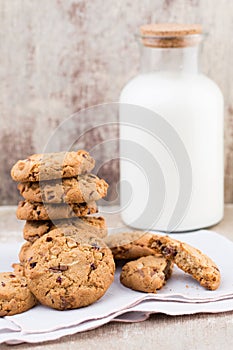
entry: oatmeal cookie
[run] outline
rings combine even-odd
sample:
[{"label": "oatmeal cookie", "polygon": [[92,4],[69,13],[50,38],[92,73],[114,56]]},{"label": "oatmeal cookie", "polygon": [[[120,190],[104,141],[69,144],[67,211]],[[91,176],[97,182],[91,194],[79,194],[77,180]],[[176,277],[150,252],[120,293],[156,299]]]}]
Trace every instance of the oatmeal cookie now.
[{"label": "oatmeal cookie", "polygon": [[20,160],[12,167],[11,172],[12,179],[18,182],[25,182],[29,181],[31,182],[63,178],[67,178],[76,176],[80,174],[85,174],[89,172],[94,168],[95,164],[94,160],[89,153],[83,150],[79,150],[75,152],[64,152],[41,154],[36,154],[32,155],[26,159]]},{"label": "oatmeal cookie", "polygon": [[48,204],[44,205],[43,203],[35,202],[24,201],[20,201],[17,210],[16,215],[19,220],[51,220],[66,219],[93,214],[98,212],[97,206],[95,202],[83,203],[61,204]]},{"label": "oatmeal cookie", "polygon": [[107,236],[107,228],[105,220],[103,217],[95,217],[83,216],[85,217],[80,217],[69,219],[64,219],[52,221],[48,220],[42,221],[26,221],[23,231],[24,239],[30,242],[33,242],[40,237],[45,234],[57,228],[62,228],[66,227],[71,226],[75,227],[81,231],[79,232],[85,232],[94,234],[98,237],[103,238]]},{"label": "oatmeal cookie", "polygon": [[9,315],[13,315],[21,313],[26,311],[35,306],[37,302],[36,299],[29,289],[28,287],[26,278],[24,276],[10,272],[4,272],[0,274],[0,317]]},{"label": "oatmeal cookie", "polygon": [[206,255],[199,250],[187,244],[171,238],[170,236],[163,236],[155,235],[150,238],[149,246],[157,252],[162,254],[165,258],[170,259],[181,269],[185,272],[190,274],[195,279],[204,287],[211,290],[215,290],[219,287],[221,278],[220,272],[216,264]]},{"label": "oatmeal cookie", "polygon": [[81,203],[85,202],[96,201],[106,196],[108,187],[108,184],[103,180],[92,174],[88,174],[84,175],[79,175],[75,177],[60,180],[36,182],[22,182],[18,184],[18,188],[22,196],[27,200],[31,202],[59,203]]},{"label": "oatmeal cookie", "polygon": [[162,288],[166,282],[169,277],[171,276],[172,272],[173,263],[163,257],[150,256],[146,256],[133,261],[128,262],[123,266],[120,278],[121,283],[127,287],[135,290],[150,293],[156,293],[157,290]]},{"label": "oatmeal cookie", "polygon": [[92,304],[103,296],[113,281],[115,268],[113,257],[110,249],[106,246],[102,240],[94,236],[80,235],[76,235],[66,236],[59,230],[54,230],[41,237],[32,244],[27,251],[27,258],[25,264],[25,275],[27,279],[29,288],[41,303],[50,307],[61,310],[77,308]]}]

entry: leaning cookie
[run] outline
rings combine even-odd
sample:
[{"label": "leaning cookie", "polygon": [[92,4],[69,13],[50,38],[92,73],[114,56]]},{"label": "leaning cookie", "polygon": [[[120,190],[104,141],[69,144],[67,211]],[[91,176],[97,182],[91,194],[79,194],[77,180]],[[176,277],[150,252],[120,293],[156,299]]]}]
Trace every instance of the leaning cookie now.
[{"label": "leaning cookie", "polygon": [[[24,265],[27,260],[27,252],[30,247],[31,247],[32,243],[30,242],[25,242],[21,247],[19,253],[18,258],[19,256],[20,265],[23,266],[23,275],[24,273]],[[14,270],[15,268],[17,273],[19,271],[19,267],[17,266],[13,266]]]},{"label": "leaning cookie", "polygon": [[[61,220],[57,221],[58,225],[56,226],[50,222],[45,221],[45,223],[51,223],[51,226],[44,224],[43,226],[43,221],[27,222],[29,226],[28,227],[29,231],[28,232],[27,241],[21,247],[19,253],[19,258],[20,264],[13,264],[12,266],[15,271],[20,271],[23,267],[23,274],[24,272],[24,265],[27,259],[27,254],[28,250],[34,242],[45,234],[50,233],[54,230],[58,233],[65,236],[86,237],[96,237],[100,238],[100,231],[104,232],[102,227],[102,229],[96,227],[97,225],[107,227],[104,218],[100,217],[94,218],[96,217],[83,217],[79,219],[81,219],[80,226],[78,219],[66,220]],[[43,229],[38,232],[37,223],[40,224]],[[34,228],[34,232],[29,228]],[[88,222],[87,227],[85,221]]]},{"label": "leaning cookie", "polygon": [[113,255],[115,259],[136,259],[144,256],[151,255],[158,255],[154,249],[149,248],[149,242],[152,236],[150,233],[141,231],[134,231],[132,232],[124,232],[117,234],[113,234],[109,236],[105,239],[106,244],[109,246],[112,251]]},{"label": "leaning cookie", "polygon": [[170,259],[181,269],[185,272],[190,274],[195,279],[204,287],[211,290],[215,290],[219,287],[221,278],[220,272],[216,264],[207,256],[199,250],[187,244],[171,238],[168,236],[163,236],[155,235],[150,239],[149,246],[157,252],[161,253],[165,258]]},{"label": "leaning cookie", "polygon": [[120,278],[121,283],[127,287],[135,290],[150,293],[156,293],[156,291],[162,288],[172,273],[173,263],[163,257],[150,256],[146,256],[133,261],[128,262],[123,266]]},{"label": "leaning cookie", "polygon": [[28,310],[37,304],[37,300],[31,292],[28,287],[26,278],[24,276],[10,272],[4,272],[0,274],[0,317],[9,315],[13,315],[18,314],[24,312]]},{"label": "leaning cookie", "polygon": [[30,289],[41,303],[50,307],[61,310],[77,308],[92,304],[103,296],[113,281],[115,268],[113,257],[110,249],[106,246],[102,240],[93,236],[85,236],[79,235],[65,236],[58,230],[54,230],[49,233],[44,235],[34,242],[28,249],[26,253],[25,270],[25,274]]},{"label": "leaning cookie", "polygon": [[32,202],[26,201],[20,201],[17,210],[16,215],[19,220],[51,220],[66,219],[93,214],[98,212],[97,206],[95,202],[83,203],[61,204],[48,204],[44,205],[43,203]]},{"label": "leaning cookie", "polygon": [[96,201],[106,196],[108,187],[108,184],[103,180],[92,174],[88,174],[84,175],[79,175],[75,177],[67,179],[57,180],[52,181],[32,182],[22,182],[18,184],[18,188],[22,196],[27,200],[33,202],[58,203],[81,203],[85,202]]},{"label": "leaning cookie", "polygon": [[13,262],[12,267],[14,270],[14,274],[24,276],[24,267],[22,263],[14,263]]},{"label": "leaning cookie", "polygon": [[85,217],[80,217],[69,219],[64,219],[52,221],[48,220],[42,221],[26,221],[23,231],[24,239],[30,242],[33,242],[40,237],[56,228],[62,228],[70,226],[75,227],[81,231],[94,234],[98,237],[103,238],[107,236],[107,227],[105,219],[102,217],[95,217],[83,216]]},{"label": "leaning cookie", "polygon": [[83,150],[79,150],[75,152],[61,152],[57,153],[37,154],[32,155],[26,159],[20,160],[12,167],[11,172],[12,179],[18,182],[24,182],[29,181],[33,182],[38,181],[56,179],[73,177],[81,174],[85,174],[89,172],[94,168],[95,164],[94,160],[89,153]]}]

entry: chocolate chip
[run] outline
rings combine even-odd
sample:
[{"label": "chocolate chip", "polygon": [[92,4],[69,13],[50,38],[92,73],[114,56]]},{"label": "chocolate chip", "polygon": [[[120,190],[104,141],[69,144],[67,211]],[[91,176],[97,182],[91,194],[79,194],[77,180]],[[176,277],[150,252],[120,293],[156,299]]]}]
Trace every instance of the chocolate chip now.
[{"label": "chocolate chip", "polygon": [[12,278],[17,277],[13,274],[8,275]]},{"label": "chocolate chip", "polygon": [[60,271],[64,271],[68,270],[68,266],[64,265],[59,265],[60,267]]},{"label": "chocolate chip", "polygon": [[150,276],[153,277],[157,272],[158,274],[158,270],[155,268],[153,268],[150,272]]},{"label": "chocolate chip", "polygon": [[40,215],[41,211],[39,210],[36,211],[36,212],[38,216]]},{"label": "chocolate chip", "polygon": [[54,272],[60,272],[68,270],[68,266],[64,265],[60,265],[60,264],[57,266],[53,266],[48,269]]},{"label": "chocolate chip", "polygon": [[53,240],[52,237],[47,237],[46,240],[46,242],[51,242]]},{"label": "chocolate chip", "polygon": [[61,308],[63,309],[65,309],[69,306],[69,302],[62,296],[60,297],[61,301]]},{"label": "chocolate chip", "polygon": [[50,201],[56,197],[53,195],[49,195],[47,199],[49,200],[47,201]]},{"label": "chocolate chip", "polygon": [[172,247],[164,246],[162,249],[162,253],[167,256],[171,256],[175,257],[177,254],[177,252],[174,247]]},{"label": "chocolate chip", "polygon": [[93,250],[98,250],[101,248],[95,243],[91,243],[91,246],[95,249]]},{"label": "chocolate chip", "polygon": [[87,156],[84,152],[82,155],[83,158],[87,158]]},{"label": "chocolate chip", "polygon": [[95,264],[93,263],[90,264],[91,270],[95,270],[97,268]]},{"label": "chocolate chip", "polygon": [[32,262],[31,264],[30,262],[30,267],[33,268],[37,265],[37,262]]},{"label": "chocolate chip", "polygon": [[86,202],[81,202],[83,203],[79,203],[79,207],[86,207],[87,203],[86,205]]},{"label": "chocolate chip", "polygon": [[60,296],[61,304],[60,303],[61,309],[66,309],[71,308],[74,301],[74,297],[69,296],[65,297],[64,296]]},{"label": "chocolate chip", "polygon": [[3,282],[1,282],[2,287],[5,287],[7,285]]},{"label": "chocolate chip", "polygon": [[144,271],[141,269],[139,269],[137,270],[140,276],[145,277]]},{"label": "chocolate chip", "polygon": [[155,240],[155,243],[160,247],[162,244],[160,240]]},{"label": "chocolate chip", "polygon": [[62,283],[62,279],[59,275],[56,280],[57,283],[61,284]]}]

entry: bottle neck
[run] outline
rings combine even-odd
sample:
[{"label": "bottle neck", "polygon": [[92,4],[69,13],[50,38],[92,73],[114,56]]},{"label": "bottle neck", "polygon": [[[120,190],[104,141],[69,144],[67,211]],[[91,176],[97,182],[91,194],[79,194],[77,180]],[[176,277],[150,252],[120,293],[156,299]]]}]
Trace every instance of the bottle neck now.
[{"label": "bottle neck", "polygon": [[141,45],[141,73],[143,74],[151,72],[162,71],[166,71],[194,73],[198,73],[198,45],[180,48],[155,48]]}]

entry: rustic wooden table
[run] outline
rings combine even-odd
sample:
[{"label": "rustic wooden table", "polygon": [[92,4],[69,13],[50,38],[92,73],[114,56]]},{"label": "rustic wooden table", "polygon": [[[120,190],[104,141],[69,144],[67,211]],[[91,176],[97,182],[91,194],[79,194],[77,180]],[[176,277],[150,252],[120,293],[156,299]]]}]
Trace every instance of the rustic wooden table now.
[{"label": "rustic wooden table", "polygon": [[[206,349],[217,350],[222,349],[227,350],[233,349],[233,312],[216,314],[203,314],[180,316],[168,316],[161,314],[154,314],[146,321],[138,323],[127,324],[123,323],[110,323],[94,330],[70,336],[65,337],[56,341],[43,343],[35,345],[27,344],[23,344],[14,346],[14,350],[19,349],[46,349],[50,350],[93,349],[97,350],[109,349],[113,350],[118,349],[162,349],[171,350],[194,349],[202,350]],[[22,237],[16,232],[22,229],[23,223],[16,220],[15,215],[15,207],[0,207],[0,242],[21,241]],[[233,241],[233,204],[225,205],[225,214],[223,222],[209,229],[217,231]],[[115,222],[110,222],[111,218],[107,218],[109,226],[114,226],[120,223],[120,218],[114,214]],[[9,345],[0,345],[1,350],[9,349]]]}]

